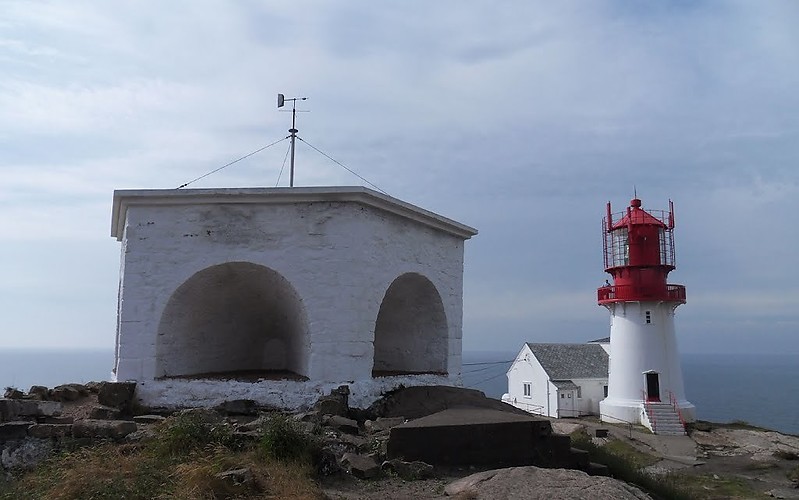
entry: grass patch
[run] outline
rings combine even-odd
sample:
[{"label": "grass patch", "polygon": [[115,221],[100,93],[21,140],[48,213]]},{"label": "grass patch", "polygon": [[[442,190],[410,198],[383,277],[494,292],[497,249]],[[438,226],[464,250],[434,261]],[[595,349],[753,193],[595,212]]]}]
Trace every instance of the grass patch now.
[{"label": "grass patch", "polygon": [[616,456],[624,459],[634,467],[640,469],[653,465],[661,460],[660,458],[640,451],[631,445],[621,440],[612,439],[603,447],[606,451]]},{"label": "grass patch", "polygon": [[[48,460],[35,470],[21,476],[6,485],[0,478],[0,500],[153,500],[174,499],[197,500],[221,498],[277,498],[291,500],[317,500],[325,497],[313,477],[314,467],[310,461],[293,459],[300,457],[309,457],[312,447],[292,421],[270,419],[265,427],[269,432],[269,447],[260,442],[249,445],[236,440],[230,425],[196,414],[180,414],[168,419],[158,427],[157,439],[137,444],[120,444],[104,443],[65,452]],[[217,474],[241,468],[246,471],[246,482],[221,478]]]},{"label": "grass patch", "polygon": [[129,445],[102,444],[98,446],[80,449],[49,460],[35,471],[26,475],[14,482],[2,498],[6,500],[48,499],[57,500],[88,499],[95,500],[165,498],[171,489],[171,482],[163,463],[151,454],[142,453],[136,447]]},{"label": "grass patch", "polygon": [[792,470],[787,473],[787,475],[788,479],[792,481],[799,482],[799,465]]},{"label": "grass patch", "polygon": [[701,499],[716,499],[720,498],[733,499],[750,499],[759,496],[749,485],[744,478],[708,475],[681,475],[679,476],[673,476],[669,479],[677,483],[678,481],[680,490],[690,495],[690,498]]},{"label": "grass patch", "polygon": [[162,422],[158,430],[158,438],[153,445],[154,451],[161,456],[170,457],[183,456],[207,447],[223,446],[233,449],[236,445],[232,427],[220,419],[209,419],[207,415],[199,412],[189,412],[176,415]]},{"label": "grass patch", "polygon": [[296,421],[289,416],[278,413],[273,413],[268,416],[261,429],[262,435],[257,448],[263,458],[281,461],[296,461],[310,463],[318,456],[320,446],[316,439],[302,431]]},{"label": "grass patch", "polygon": [[[611,441],[605,446],[597,446],[591,440],[590,436],[583,430],[571,434],[573,447],[588,451],[591,461],[606,465],[612,477],[636,485],[656,499],[689,500],[697,498],[685,493],[676,487],[669,476],[663,477],[654,476],[642,471],[642,464],[650,460],[643,457],[635,455],[626,448],[633,448],[625,443],[618,445],[613,445],[609,448]],[[620,452],[619,456],[613,452]],[[640,454],[648,457],[650,456],[642,453]]]}]

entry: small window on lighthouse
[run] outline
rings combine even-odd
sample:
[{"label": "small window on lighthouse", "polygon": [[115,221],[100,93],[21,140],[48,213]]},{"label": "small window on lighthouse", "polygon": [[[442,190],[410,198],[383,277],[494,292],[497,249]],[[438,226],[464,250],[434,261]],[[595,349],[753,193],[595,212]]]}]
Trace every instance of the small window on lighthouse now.
[{"label": "small window on lighthouse", "polygon": [[645,314],[645,320],[647,324],[651,324],[651,311],[646,311]]}]

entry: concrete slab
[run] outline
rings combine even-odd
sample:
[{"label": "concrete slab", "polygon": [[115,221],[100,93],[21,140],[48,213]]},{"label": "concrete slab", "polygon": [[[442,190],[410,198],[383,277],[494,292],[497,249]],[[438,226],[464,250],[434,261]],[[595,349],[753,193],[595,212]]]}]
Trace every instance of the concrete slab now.
[{"label": "concrete slab", "polygon": [[391,428],[387,454],[392,458],[402,458],[409,461],[418,460],[435,465],[532,465],[540,455],[539,448],[551,434],[551,426],[547,420],[503,411],[480,408],[452,408]]}]

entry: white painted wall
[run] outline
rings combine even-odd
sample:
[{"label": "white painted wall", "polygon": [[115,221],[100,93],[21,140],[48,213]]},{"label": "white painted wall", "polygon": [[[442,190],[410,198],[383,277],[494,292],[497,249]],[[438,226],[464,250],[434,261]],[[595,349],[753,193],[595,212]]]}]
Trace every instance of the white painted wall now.
[{"label": "white painted wall", "polygon": [[[611,349],[609,375],[609,396],[599,405],[603,418],[609,421],[619,420],[640,423],[645,384],[645,371],[654,371],[659,374],[661,401],[669,402],[669,390],[674,394],[685,419],[689,421],[695,420],[695,407],[685,399],[681,367],[677,348],[674,324],[674,310],[679,303],[657,302],[621,302],[606,305],[611,314]],[[651,323],[646,323],[646,311],[650,311]]]},{"label": "white painted wall", "polygon": [[[550,383],[548,375],[532,353],[529,347],[525,343],[507,373],[508,383],[508,391],[504,400],[512,405],[534,414],[557,417],[558,404],[555,387]],[[524,382],[531,382],[531,393],[529,397],[524,395]]]},{"label": "white painted wall", "polygon": [[[548,375],[531,351],[529,347],[525,344],[515,359],[507,373],[508,383],[508,390],[503,397],[503,401],[529,412],[556,418],[564,416],[573,416],[590,414],[599,415],[599,403],[604,397],[604,386],[608,385],[608,378],[571,379],[580,389],[581,398],[577,398],[577,390],[572,392],[573,401],[565,401],[560,398],[560,392],[550,380]],[[532,382],[530,398],[524,395],[524,382]]]},{"label": "white painted wall", "polygon": [[[127,204],[115,205],[115,232],[122,242],[117,342],[116,379],[138,381],[140,394],[148,404],[173,406],[191,401],[198,404],[244,395],[265,403],[294,407],[312,402],[323,392],[342,383],[352,384],[352,401],[365,402],[398,383],[459,383],[461,370],[463,259],[463,227],[444,219],[426,222],[431,213],[421,211],[404,216],[409,206],[398,201],[387,210],[380,209],[387,197],[380,195],[376,206],[348,200],[340,188],[329,193],[331,201],[319,201],[319,190],[296,188],[290,195],[301,198],[305,191],[313,201],[268,202],[270,190],[249,190],[240,203],[235,203],[236,190],[203,190],[196,202],[184,190],[177,201],[167,192],[121,192],[120,197],[128,196]],[[254,293],[268,294],[282,278],[298,300],[260,297],[265,303],[284,300],[297,315],[290,328],[298,329],[299,336],[291,341],[301,344],[286,367],[306,377],[307,381],[264,382],[253,385],[210,381],[158,380],[166,366],[189,366],[191,361],[158,361],[158,353],[189,359],[199,351],[206,357],[223,348],[225,339],[214,338],[211,331],[197,336],[194,345],[169,340],[169,330],[161,321],[186,322],[186,318],[163,317],[167,306],[179,288],[204,270],[229,263],[238,263],[275,273],[271,286],[252,285]],[[409,272],[424,278],[440,296],[444,339],[429,339],[423,331],[407,332],[411,339],[403,345],[421,358],[440,359],[446,375],[401,376],[372,380],[375,326],[384,295],[394,281]],[[240,319],[234,295],[227,320],[216,319],[220,326]],[[213,359],[208,366],[229,367],[229,363]],[[247,365],[247,352],[242,350],[242,364]],[[189,314],[190,310],[173,312],[175,316]],[[358,196],[369,190],[357,189]],[[208,342],[218,344],[207,350]]]},{"label": "white painted wall", "polygon": [[581,415],[591,414],[592,415],[600,415],[600,403],[604,398],[604,387],[608,385],[608,378],[589,378],[587,379],[572,379],[575,384],[580,387],[580,398],[578,398],[578,408]]}]

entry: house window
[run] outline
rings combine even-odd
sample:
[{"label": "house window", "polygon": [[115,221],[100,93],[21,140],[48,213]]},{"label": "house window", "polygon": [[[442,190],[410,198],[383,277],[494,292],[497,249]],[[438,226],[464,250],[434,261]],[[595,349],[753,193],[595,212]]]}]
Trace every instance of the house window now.
[{"label": "house window", "polygon": [[581,387],[579,385],[577,388],[577,396],[575,396],[579,399],[583,398],[582,397],[581,391]]},{"label": "house window", "polygon": [[567,395],[567,396],[570,400],[572,397],[572,392],[568,392]]},{"label": "house window", "polygon": [[531,383],[529,382],[524,382],[523,385],[523,395],[528,398],[531,397]]},{"label": "house window", "polygon": [[565,393],[561,393],[560,396],[561,399],[565,399]]},{"label": "house window", "polygon": [[607,398],[608,396],[608,386],[606,385],[604,385],[603,389],[604,397]]},{"label": "house window", "polygon": [[645,314],[645,320],[647,324],[651,324],[651,311],[646,311]]}]

